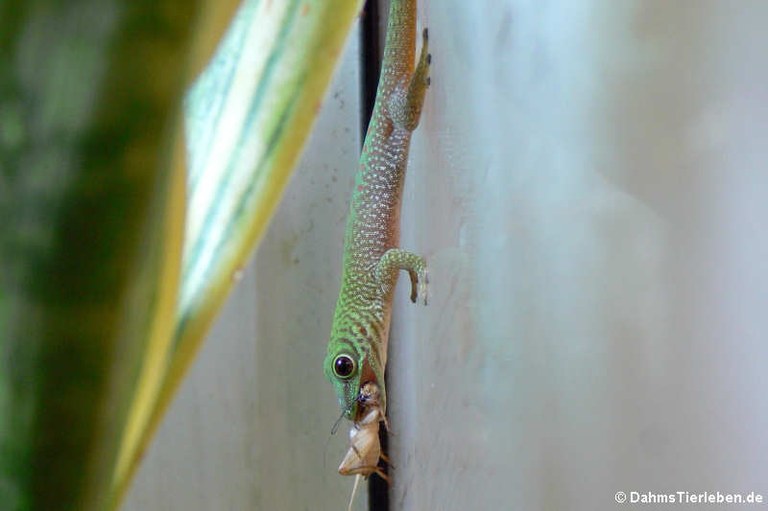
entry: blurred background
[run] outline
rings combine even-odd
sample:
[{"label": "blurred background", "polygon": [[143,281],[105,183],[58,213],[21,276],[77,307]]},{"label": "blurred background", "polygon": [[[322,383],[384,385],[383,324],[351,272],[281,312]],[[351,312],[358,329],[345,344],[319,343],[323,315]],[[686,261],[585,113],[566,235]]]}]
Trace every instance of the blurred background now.
[{"label": "blurred background", "polygon": [[[615,492],[758,492],[768,499],[768,372],[768,187],[766,131],[768,124],[768,4],[758,0],[611,0],[497,1],[422,0],[419,20],[430,28],[432,80],[420,126],[414,137],[402,216],[403,246],[427,256],[430,267],[430,305],[413,306],[401,284],[396,300],[389,365],[390,456],[394,463],[391,510],[587,510],[635,507],[614,502]],[[346,447],[346,424],[335,437],[329,432],[339,413],[331,387],[323,378],[322,363],[339,285],[344,221],[360,143],[360,42],[356,34],[350,41],[305,154],[268,233],[220,317],[144,461],[124,508],[131,511],[232,509],[344,509],[353,481],[335,474]],[[677,509],[678,505],[657,504],[652,509]]]}]

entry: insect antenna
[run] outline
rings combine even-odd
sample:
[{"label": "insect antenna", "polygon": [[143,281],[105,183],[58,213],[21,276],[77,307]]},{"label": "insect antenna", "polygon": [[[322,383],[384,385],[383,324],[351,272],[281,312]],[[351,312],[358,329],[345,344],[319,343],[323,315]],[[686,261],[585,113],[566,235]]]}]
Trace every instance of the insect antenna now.
[{"label": "insect antenna", "polygon": [[326,465],[328,447],[332,436],[335,435],[344,416],[345,412],[343,410],[339,418],[335,422],[331,430],[329,435],[326,440],[325,445],[323,452],[323,467],[324,471],[327,467],[327,463]]},{"label": "insect antenna", "polygon": [[343,410],[333,426],[330,433],[331,435],[335,435],[338,430],[340,424],[345,415],[346,411],[344,410]]}]

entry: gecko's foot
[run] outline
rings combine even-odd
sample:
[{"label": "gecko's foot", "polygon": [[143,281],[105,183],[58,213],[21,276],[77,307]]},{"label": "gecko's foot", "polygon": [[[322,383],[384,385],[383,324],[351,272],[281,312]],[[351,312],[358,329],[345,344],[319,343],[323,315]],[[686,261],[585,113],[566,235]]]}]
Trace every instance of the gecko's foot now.
[{"label": "gecko's foot", "polygon": [[428,301],[428,274],[426,264],[422,257],[421,259],[413,269],[409,270],[409,272],[411,279],[411,294],[410,298],[413,303],[416,303],[420,298],[424,305],[427,305]]},{"label": "gecko's foot", "polygon": [[428,276],[428,272],[426,266],[425,266],[419,277],[418,290],[418,294],[421,298],[424,305],[428,305],[428,283],[429,281]]},{"label": "gecko's foot", "polygon": [[410,298],[413,303],[417,303],[420,298],[424,305],[427,305],[428,285],[428,274],[426,261],[423,257],[414,255],[413,265],[408,270],[411,282],[411,293]]},{"label": "gecko's foot", "polygon": [[[428,28],[424,28],[422,34],[423,40],[423,44],[426,46],[428,43]],[[432,61],[432,57],[431,53],[427,53],[426,57],[425,57],[427,69],[431,65]],[[425,79],[426,87],[429,87],[431,84],[431,78],[428,73]]]},{"label": "gecko's foot", "polygon": [[[431,65],[432,58],[431,53],[427,55],[427,65],[430,66],[432,66]],[[426,85],[428,88],[431,84],[431,77],[429,74],[426,78]],[[430,68],[431,70],[431,67],[427,67]]]}]

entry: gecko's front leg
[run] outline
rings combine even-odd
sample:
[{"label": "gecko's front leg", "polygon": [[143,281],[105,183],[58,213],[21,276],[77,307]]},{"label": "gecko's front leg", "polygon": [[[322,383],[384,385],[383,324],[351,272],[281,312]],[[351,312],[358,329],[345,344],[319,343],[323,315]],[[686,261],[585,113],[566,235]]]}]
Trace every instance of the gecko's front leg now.
[{"label": "gecko's front leg", "polygon": [[395,285],[399,271],[404,270],[408,271],[411,283],[411,293],[410,297],[411,301],[415,303],[420,296],[425,306],[427,303],[427,289],[428,279],[426,261],[424,257],[399,248],[393,248],[386,251],[380,259],[375,269],[375,277],[378,284],[382,291],[385,295],[392,291]]},{"label": "gecko's front leg", "polygon": [[420,56],[416,68],[408,80],[404,80],[399,86],[395,88],[387,101],[387,108],[388,114],[394,125],[412,132],[418,126],[423,105],[426,91],[430,84],[429,69],[431,62],[431,55],[428,50],[428,31],[425,27],[422,33],[422,46]]}]

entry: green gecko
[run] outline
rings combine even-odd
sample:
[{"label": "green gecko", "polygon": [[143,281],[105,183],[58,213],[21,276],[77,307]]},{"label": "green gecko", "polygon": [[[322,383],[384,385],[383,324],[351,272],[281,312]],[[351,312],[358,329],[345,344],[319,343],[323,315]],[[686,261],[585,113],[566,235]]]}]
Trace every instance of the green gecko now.
[{"label": "green gecko", "polygon": [[420,296],[426,305],[427,268],[424,257],[398,248],[400,209],[411,135],[418,125],[426,90],[430,83],[429,70],[431,56],[428,52],[427,30],[423,30],[423,42],[418,63],[414,68],[416,37],[416,0],[392,0],[391,4],[382,66],[373,113],[365,139],[351,201],[344,242],[343,275],[324,367],[326,376],[334,386],[344,416],[358,424],[368,412],[361,391],[363,385],[372,383],[378,386],[378,412],[385,421],[386,396],[384,380],[393,293],[399,271],[408,270],[411,282],[411,299],[414,303]]}]

